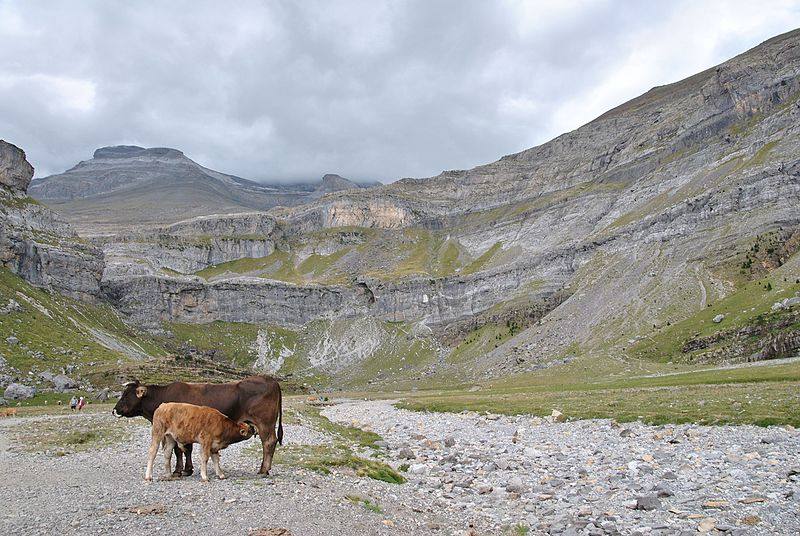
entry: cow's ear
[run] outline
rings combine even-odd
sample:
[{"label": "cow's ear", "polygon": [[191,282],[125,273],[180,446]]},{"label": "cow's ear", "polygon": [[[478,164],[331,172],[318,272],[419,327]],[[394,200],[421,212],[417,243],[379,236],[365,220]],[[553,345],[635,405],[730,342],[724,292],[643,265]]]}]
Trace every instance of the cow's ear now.
[{"label": "cow's ear", "polygon": [[136,388],[136,394],[137,398],[142,398],[146,396],[147,392],[147,386],[146,386],[141,385]]}]

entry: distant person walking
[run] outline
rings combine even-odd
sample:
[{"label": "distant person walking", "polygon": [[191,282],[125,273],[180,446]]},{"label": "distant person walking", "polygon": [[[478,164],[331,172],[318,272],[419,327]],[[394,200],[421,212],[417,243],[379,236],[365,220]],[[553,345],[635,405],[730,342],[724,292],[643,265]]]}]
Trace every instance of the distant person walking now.
[{"label": "distant person walking", "polygon": [[74,396],[70,399],[69,404],[70,409],[74,411],[76,408],[78,404],[78,400],[76,396],[72,395]]},{"label": "distant person walking", "polygon": [[78,411],[82,410],[86,403],[86,400],[84,396],[81,396],[79,399],[77,406]]}]

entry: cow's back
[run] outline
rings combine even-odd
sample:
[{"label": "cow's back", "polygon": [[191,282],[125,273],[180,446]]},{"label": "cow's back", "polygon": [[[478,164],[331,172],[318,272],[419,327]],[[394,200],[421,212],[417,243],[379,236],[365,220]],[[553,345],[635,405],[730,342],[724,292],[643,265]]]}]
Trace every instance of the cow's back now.
[{"label": "cow's back", "polygon": [[230,418],[236,421],[242,417],[251,400],[279,389],[277,381],[269,377],[261,376],[252,376],[238,382],[221,384],[210,384],[175,382],[166,386],[159,396],[159,404],[170,402],[186,403],[201,406],[207,406],[215,409]]}]

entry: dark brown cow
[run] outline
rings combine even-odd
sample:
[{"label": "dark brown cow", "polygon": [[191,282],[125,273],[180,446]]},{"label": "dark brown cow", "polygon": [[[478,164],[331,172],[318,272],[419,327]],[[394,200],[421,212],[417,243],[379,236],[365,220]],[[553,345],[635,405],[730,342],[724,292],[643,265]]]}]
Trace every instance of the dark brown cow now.
[{"label": "dark brown cow", "polygon": [[[223,384],[199,384],[176,382],[166,385],[144,385],[137,381],[127,383],[121,397],[112,412],[117,417],[130,417],[143,416],[152,423],[154,411],[164,402],[180,402],[202,406],[208,406],[216,409],[232,420],[239,422],[249,421],[255,425],[262,443],[263,453],[262,462],[258,473],[266,476],[270,471],[276,444],[282,444],[283,435],[282,422],[282,397],[279,384],[275,379],[265,376],[252,376],[238,382]],[[183,468],[183,453],[176,447],[175,452],[177,460],[174,475],[192,475],[191,444],[186,447],[186,466]]]}]

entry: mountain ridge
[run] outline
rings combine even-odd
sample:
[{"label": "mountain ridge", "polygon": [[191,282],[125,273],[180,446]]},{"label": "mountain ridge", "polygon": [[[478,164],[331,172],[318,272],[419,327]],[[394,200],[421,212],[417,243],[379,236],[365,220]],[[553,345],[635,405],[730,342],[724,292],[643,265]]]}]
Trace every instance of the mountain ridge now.
[{"label": "mountain ridge", "polygon": [[[680,350],[706,343],[714,326],[699,325],[705,336],[690,345],[672,327],[689,320],[712,324],[706,316],[713,310],[722,330],[747,329],[775,298],[788,299],[800,274],[800,159],[800,32],[793,30],[699,74],[650,91],[549,142],[477,167],[365,189],[345,189],[317,197],[309,193],[299,205],[218,215],[196,214],[132,232],[115,232],[92,240],[103,252],[102,295],[132,323],[155,333],[246,329],[261,352],[256,363],[274,363],[277,372],[320,374],[338,382],[377,369],[382,381],[397,375],[416,379],[435,374],[467,380],[530,372],[598,356],[624,363],[633,349],[653,339],[674,353],[663,359],[691,360],[698,356]],[[178,208],[163,220],[186,214],[184,192],[197,196],[205,182],[187,181],[185,191],[158,192],[159,201]],[[144,204],[128,192],[125,202],[140,209]],[[334,176],[327,183],[349,187]],[[741,360],[746,351],[725,354]],[[403,352],[391,350],[402,340]]]},{"label": "mountain ridge", "polygon": [[96,224],[105,230],[123,230],[127,228],[154,227],[197,216],[221,212],[226,213],[268,209],[278,205],[293,205],[343,189],[367,187],[335,175],[328,175],[320,183],[265,184],[209,169],[191,160],[180,150],[163,147],[147,148],[129,145],[98,147],[91,160],[82,161],[62,173],[33,180],[28,191],[32,197],[55,207],[80,230],[86,230]]}]

